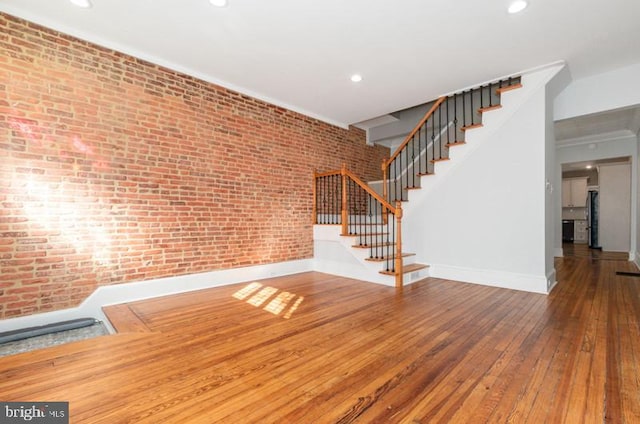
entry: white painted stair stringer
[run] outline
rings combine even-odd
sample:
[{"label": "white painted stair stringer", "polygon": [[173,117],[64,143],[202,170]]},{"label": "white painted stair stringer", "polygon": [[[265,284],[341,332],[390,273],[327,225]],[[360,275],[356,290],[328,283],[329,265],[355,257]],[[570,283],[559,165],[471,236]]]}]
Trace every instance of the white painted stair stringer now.
[{"label": "white painted stair stringer", "polygon": [[[354,248],[353,246],[357,241],[357,237],[345,236],[340,235],[341,231],[341,225],[314,225],[314,269],[317,271],[389,286],[395,286],[395,276],[380,274],[384,266],[382,262],[367,261],[369,254],[369,248]],[[410,273],[404,275],[404,285],[410,284],[428,276],[428,267],[424,269]],[[408,265],[415,261],[414,255],[403,258],[403,264]]]},{"label": "white painted stair stringer", "polygon": [[[525,207],[544,207],[538,199],[536,204],[531,198],[544,198],[544,175],[543,148],[533,147],[545,144],[544,131],[544,94],[547,85],[565,65],[558,64],[522,75],[522,88],[504,92],[501,97],[502,108],[484,113],[482,117],[483,126],[466,132],[464,145],[451,147],[449,153],[450,160],[436,163],[435,174],[421,177],[421,189],[408,191],[408,202],[403,203],[403,240],[417,256],[415,261],[430,264],[430,275],[435,277],[540,293],[549,293],[552,277],[545,276],[541,269],[537,246],[526,248],[520,229],[524,225],[514,226],[512,216],[521,216]],[[469,181],[468,187],[475,187],[473,193],[447,192],[452,188],[465,186],[465,178],[474,178],[468,169],[478,169],[479,157],[488,168],[476,170],[487,175],[500,175],[500,182],[495,177],[487,178],[478,174],[476,181]],[[480,210],[494,211],[490,228],[483,221],[473,220],[475,227],[465,223],[466,218],[476,214]],[[518,185],[519,178],[509,179],[518,172],[533,172],[540,183],[531,187],[531,178],[527,179],[527,191]],[[530,243],[539,243],[542,236],[535,238],[533,228],[538,228],[539,221],[532,222],[526,221],[525,225]],[[510,156],[496,156],[493,165],[487,152],[494,152],[498,145],[504,146]],[[534,150],[535,156],[525,156],[512,146],[523,146],[522,139],[528,143],[525,155]],[[498,239],[502,243],[497,251],[490,248],[486,238]],[[496,191],[501,197],[501,208],[486,201],[496,196]],[[478,181],[486,180],[498,185],[478,185]],[[474,255],[473,249],[484,249],[481,255]],[[492,232],[491,227],[499,233],[499,239]],[[515,165],[523,162],[527,165],[520,168]],[[492,257],[484,263],[479,258]],[[518,135],[518,131],[535,131]],[[507,193],[516,192],[511,200]],[[505,213],[510,216],[500,222]],[[531,112],[537,114],[532,118],[528,118]],[[492,196],[484,196],[480,193],[491,193]],[[440,244],[448,236],[448,243]],[[504,249],[513,245],[513,251]],[[505,139],[505,134],[510,134],[510,139]],[[526,129],[519,125],[527,123]],[[443,262],[436,257],[448,259]],[[521,200],[526,192],[526,201]],[[507,170],[512,173],[503,176]]]},{"label": "white painted stair stringer", "polygon": [[404,216],[414,213],[414,210],[422,204],[422,200],[443,181],[446,180],[446,175],[456,168],[464,164],[464,159],[490,139],[494,132],[507,122],[529,98],[532,94],[537,92],[541,87],[546,85],[551,75],[555,75],[563,65],[556,65],[532,73],[523,75],[521,79],[523,87],[502,93],[500,103],[502,108],[482,113],[482,127],[469,130],[465,132],[465,144],[458,146],[454,146],[449,149],[449,160],[437,162],[434,168],[434,174],[420,176],[421,189],[408,191],[408,202],[403,202],[403,210]]}]

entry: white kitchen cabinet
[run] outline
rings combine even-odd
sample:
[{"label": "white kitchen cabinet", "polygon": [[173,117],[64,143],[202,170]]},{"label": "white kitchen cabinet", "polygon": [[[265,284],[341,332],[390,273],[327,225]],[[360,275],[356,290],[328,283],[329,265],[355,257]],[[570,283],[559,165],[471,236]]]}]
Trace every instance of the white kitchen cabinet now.
[{"label": "white kitchen cabinet", "polygon": [[588,239],[587,230],[587,220],[574,220],[574,243],[587,243]]},{"label": "white kitchen cabinet", "polygon": [[583,178],[562,179],[562,207],[586,207],[587,191],[587,177]]}]

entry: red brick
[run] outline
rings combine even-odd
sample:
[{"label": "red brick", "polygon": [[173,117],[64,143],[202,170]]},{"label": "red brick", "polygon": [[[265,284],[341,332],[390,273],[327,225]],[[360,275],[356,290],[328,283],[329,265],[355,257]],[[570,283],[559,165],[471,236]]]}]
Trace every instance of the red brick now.
[{"label": "red brick", "polygon": [[0,45],[0,72],[8,83],[0,93],[0,127],[9,126],[0,143],[0,202],[0,242],[2,246],[0,287],[41,291],[37,302],[0,299],[0,319],[75,306],[99,286],[313,257],[311,216],[313,170],[339,169],[343,162],[364,180],[380,179],[380,164],[388,149],[366,146],[364,132],[355,128],[343,129],[246,96],[0,13],[0,27],[9,31],[8,40]]}]

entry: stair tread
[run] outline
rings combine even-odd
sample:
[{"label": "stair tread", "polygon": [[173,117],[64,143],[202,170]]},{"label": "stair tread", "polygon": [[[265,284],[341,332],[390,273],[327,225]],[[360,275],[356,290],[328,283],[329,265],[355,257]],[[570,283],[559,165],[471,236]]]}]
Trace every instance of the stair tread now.
[{"label": "stair tread", "polygon": [[445,144],[445,147],[451,147],[455,146],[467,144],[466,143],[465,141],[456,141],[454,142]]},{"label": "stair tread", "polygon": [[507,86],[501,87],[497,89],[496,88],[496,93],[499,94],[516,89],[523,87],[521,83],[516,83],[518,84],[514,84]]},{"label": "stair tread", "polygon": [[498,109],[502,108],[502,105],[500,104],[495,104],[497,105],[488,106],[481,108],[480,107],[477,112],[482,113]]},{"label": "stair tread", "polygon": [[430,160],[431,163],[438,163],[436,162],[447,161],[451,159],[447,157],[446,157],[442,157],[444,158],[434,159]]},{"label": "stair tread", "polygon": [[[389,260],[389,258],[367,258],[364,260],[368,261],[375,262],[383,262]],[[402,255],[403,259],[404,257],[415,256],[415,253],[404,253],[403,251]]]},{"label": "stair tread", "polygon": [[477,124],[468,125],[461,128],[461,131],[466,131],[472,129],[483,127],[483,124],[481,123],[475,123]]},{"label": "stair tread", "polygon": [[345,234],[341,234],[342,237],[351,237],[370,236],[378,236],[390,234],[387,232],[382,232],[380,233],[363,233]]},{"label": "stair tread", "polygon": [[382,247],[395,246],[396,243],[386,242],[385,243],[369,244],[358,245],[354,245],[351,247],[356,248],[375,248]]},{"label": "stair tread", "polygon": [[[429,265],[414,263],[415,264],[411,264],[404,266],[403,267],[403,274],[404,274],[427,268],[429,267]],[[387,275],[397,275],[396,271],[388,271],[384,270],[379,272],[382,274]]]}]

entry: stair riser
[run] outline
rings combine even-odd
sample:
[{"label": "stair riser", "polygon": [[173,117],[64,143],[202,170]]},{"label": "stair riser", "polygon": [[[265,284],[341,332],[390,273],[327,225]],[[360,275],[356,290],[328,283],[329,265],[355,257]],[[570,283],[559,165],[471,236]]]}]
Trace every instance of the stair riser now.
[{"label": "stair riser", "polygon": [[391,242],[391,234],[386,234],[370,235],[372,234],[364,236],[358,236],[355,244],[360,245],[367,245],[378,244],[382,243]]},{"label": "stair riser", "polygon": [[[391,269],[395,268],[395,264],[391,263],[395,260],[394,259],[390,259],[382,262],[378,262],[380,263],[380,269]],[[403,264],[404,266],[416,263],[415,255],[411,255],[413,256],[407,256],[402,259],[403,260]]]}]

